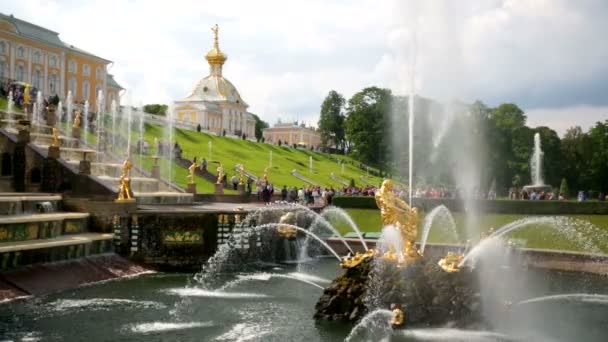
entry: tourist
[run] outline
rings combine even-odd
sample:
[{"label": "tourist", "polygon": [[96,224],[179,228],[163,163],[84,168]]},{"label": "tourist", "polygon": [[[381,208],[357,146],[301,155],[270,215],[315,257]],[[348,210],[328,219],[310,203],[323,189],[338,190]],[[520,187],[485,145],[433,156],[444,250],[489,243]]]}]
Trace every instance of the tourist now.
[{"label": "tourist", "polygon": [[233,175],[231,178],[231,182],[233,185],[233,189],[236,190],[237,190],[238,183],[239,183],[238,179],[236,175]]},{"label": "tourist", "polygon": [[285,184],[281,191],[281,199],[282,201],[286,201],[287,199],[288,191],[286,186]]},{"label": "tourist", "polygon": [[263,189],[262,182],[259,178],[258,180],[255,184],[256,186],[256,190],[257,198],[258,200],[262,200],[262,195]]},{"label": "tourist", "polygon": [[207,171],[207,162],[205,158],[203,156],[200,167],[202,172],[206,173]]},{"label": "tourist", "polygon": [[251,177],[248,177],[247,180],[247,196],[249,197],[251,195],[252,191],[252,185],[253,181]]},{"label": "tourist", "polygon": [[294,203],[297,202],[298,189],[295,187],[294,187],[290,189],[288,195],[288,202]]},{"label": "tourist", "polygon": [[149,147],[149,143],[145,140],[144,139],[143,146],[143,154],[146,155],[147,155]]},{"label": "tourist", "polygon": [[302,204],[306,204],[306,199],[305,192],[303,187],[302,187],[298,189],[298,192],[297,197],[298,201]]},{"label": "tourist", "polygon": [[313,203],[314,205],[318,205],[320,201],[319,202],[320,195],[321,195],[318,187],[315,187],[313,191],[312,189],[312,193],[311,195],[313,199]]}]

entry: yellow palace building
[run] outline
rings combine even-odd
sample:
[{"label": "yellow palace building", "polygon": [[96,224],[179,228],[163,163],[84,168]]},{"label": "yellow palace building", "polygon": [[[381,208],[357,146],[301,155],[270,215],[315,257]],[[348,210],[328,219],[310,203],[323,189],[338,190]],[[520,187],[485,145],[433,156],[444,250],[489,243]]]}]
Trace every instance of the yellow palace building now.
[{"label": "yellow palace building", "polygon": [[31,84],[42,92],[45,97],[57,95],[62,99],[66,97],[68,91],[72,92],[73,100],[77,103],[83,103],[86,99],[91,103],[96,103],[97,92],[102,89],[106,102],[107,109],[113,99],[119,102],[120,91],[123,89],[107,71],[112,62],[66,43],[61,40],[58,33],[25,21],[16,18],[12,15],[5,15],[0,12],[0,79],[3,83],[10,80],[19,81]]}]

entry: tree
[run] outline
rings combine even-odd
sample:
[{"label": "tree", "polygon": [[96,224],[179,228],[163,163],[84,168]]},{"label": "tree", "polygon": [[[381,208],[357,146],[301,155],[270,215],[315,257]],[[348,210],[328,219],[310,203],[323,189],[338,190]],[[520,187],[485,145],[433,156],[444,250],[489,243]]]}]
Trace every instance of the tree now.
[{"label": "tree", "polygon": [[565,199],[568,198],[569,194],[569,190],[568,185],[566,178],[562,178],[559,191],[559,194],[565,198]]},{"label": "tree", "polygon": [[143,111],[150,114],[161,115],[166,115],[166,111],[168,110],[168,106],[163,104],[147,104],[143,106]]},{"label": "tree", "polygon": [[268,128],[269,124],[266,122],[260,119],[256,114],[252,114],[252,115],[255,120],[255,136],[257,141],[264,141],[263,138],[263,129]]},{"label": "tree", "polygon": [[278,146],[281,146],[282,144],[282,142],[279,138],[278,142]]},{"label": "tree", "polygon": [[367,164],[379,166],[381,168],[386,166],[389,153],[390,139],[390,134],[386,134],[390,127],[389,113],[391,101],[391,91],[387,89],[383,89],[376,87],[368,87],[357,93],[348,101],[347,115],[345,129],[346,137],[352,144],[349,152],[357,159]]},{"label": "tree", "polygon": [[608,119],[604,122],[597,122],[596,125],[591,128],[588,134],[591,142],[591,156],[589,165],[590,171],[590,187],[591,189],[605,194],[608,190]]},{"label": "tree", "polygon": [[328,148],[333,144],[343,152],[345,148],[345,134],[344,123],[345,119],[344,110],[345,100],[343,96],[334,90],[331,90],[322,103],[320,117],[318,123],[319,130],[323,147]]},{"label": "tree", "polygon": [[197,132],[201,132],[201,126],[199,123],[197,126]]}]

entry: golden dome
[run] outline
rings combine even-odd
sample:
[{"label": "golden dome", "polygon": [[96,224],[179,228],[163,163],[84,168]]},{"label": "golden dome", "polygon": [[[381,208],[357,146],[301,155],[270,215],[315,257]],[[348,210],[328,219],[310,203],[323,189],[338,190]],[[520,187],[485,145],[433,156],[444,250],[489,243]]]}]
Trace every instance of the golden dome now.
[{"label": "golden dome", "polygon": [[220,50],[219,45],[218,38],[218,34],[219,28],[217,24],[211,29],[214,33],[214,45],[212,49],[205,55],[206,60],[211,64],[222,64],[227,60],[227,56]]}]

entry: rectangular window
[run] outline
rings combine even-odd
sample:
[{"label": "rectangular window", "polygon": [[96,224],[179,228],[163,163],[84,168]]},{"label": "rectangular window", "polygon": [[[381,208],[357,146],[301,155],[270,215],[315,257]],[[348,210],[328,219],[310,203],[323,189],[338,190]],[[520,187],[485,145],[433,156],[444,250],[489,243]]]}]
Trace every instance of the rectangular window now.
[{"label": "rectangular window", "polygon": [[89,75],[90,77],[90,65],[86,64],[84,64],[83,67],[83,72],[84,76],[88,77]]},{"label": "rectangular window", "polygon": [[75,61],[74,60],[70,60],[68,64],[68,72],[72,73],[76,73],[77,69],[77,66]]}]

